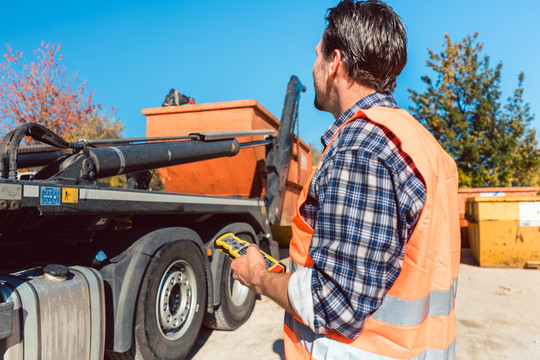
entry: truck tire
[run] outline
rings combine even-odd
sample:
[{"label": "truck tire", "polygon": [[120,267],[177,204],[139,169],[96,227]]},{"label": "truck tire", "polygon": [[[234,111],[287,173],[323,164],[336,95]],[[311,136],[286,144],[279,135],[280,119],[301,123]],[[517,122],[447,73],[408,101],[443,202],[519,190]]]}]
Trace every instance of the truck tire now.
[{"label": "truck tire", "polygon": [[154,360],[169,360],[184,359],[197,339],[203,319],[206,307],[207,289],[204,259],[198,246],[189,241],[178,241],[164,246],[157,251],[146,271],[137,303],[137,308],[135,317],[134,344],[135,359]]},{"label": "truck tire", "polygon": [[[256,295],[246,287],[242,285],[232,278],[231,261],[226,255],[223,264],[221,282],[221,298],[220,305],[214,309],[214,313],[206,315],[204,322],[205,326],[213,329],[222,330],[235,330],[247,321],[251,314],[254,308]],[[250,236],[246,234],[237,234],[241,239],[253,242]]]}]

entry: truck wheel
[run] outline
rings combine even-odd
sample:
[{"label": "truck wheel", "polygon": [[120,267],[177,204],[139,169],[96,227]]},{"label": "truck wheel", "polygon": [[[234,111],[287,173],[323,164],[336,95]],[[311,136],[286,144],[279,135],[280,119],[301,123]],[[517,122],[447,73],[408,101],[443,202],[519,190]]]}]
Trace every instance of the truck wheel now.
[{"label": "truck wheel", "polygon": [[166,245],[158,250],[148,267],[142,285],[137,305],[137,312],[135,318],[135,346],[136,358],[149,359],[182,359],[186,357],[198,336],[205,311],[206,299],[206,277],[203,257],[198,247],[190,241],[180,241]]},{"label": "truck wheel", "polygon": [[[213,329],[222,330],[235,330],[247,321],[253,310],[255,303],[255,294],[246,287],[242,285],[232,277],[231,260],[226,256],[223,263],[221,282],[221,300],[220,305],[216,308],[212,314],[207,314],[205,321],[205,325]],[[239,234],[238,236],[243,239],[252,242],[254,241],[247,235]]]}]

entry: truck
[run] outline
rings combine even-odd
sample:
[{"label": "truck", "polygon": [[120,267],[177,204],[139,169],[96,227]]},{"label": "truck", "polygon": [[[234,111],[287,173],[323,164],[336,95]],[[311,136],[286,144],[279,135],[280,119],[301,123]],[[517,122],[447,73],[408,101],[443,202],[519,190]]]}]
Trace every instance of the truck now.
[{"label": "truck", "polygon": [[[255,294],[232,278],[229,258],[216,249],[215,240],[227,232],[258,246],[273,257],[280,258],[280,249],[273,233],[283,222],[282,211],[290,161],[298,138],[294,135],[300,93],[306,90],[295,75],[289,81],[278,132],[272,129],[208,132],[194,132],[180,136],[168,136],[134,139],[66,141],[49,129],[37,124],[26,124],[8,133],[0,143],[0,358],[5,359],[184,359],[196,341],[202,324],[214,329],[235,330],[249,318],[256,300]],[[262,173],[266,183],[264,191],[253,196],[222,196],[181,192],[160,192],[149,189],[152,170],[232,157],[256,147],[264,149],[265,158]],[[127,176],[127,188],[110,188],[102,179],[123,174]],[[24,137],[30,137],[40,145],[20,146]],[[240,179],[246,176],[240,168],[232,175]],[[38,170],[32,173],[21,171],[29,168]]]}]

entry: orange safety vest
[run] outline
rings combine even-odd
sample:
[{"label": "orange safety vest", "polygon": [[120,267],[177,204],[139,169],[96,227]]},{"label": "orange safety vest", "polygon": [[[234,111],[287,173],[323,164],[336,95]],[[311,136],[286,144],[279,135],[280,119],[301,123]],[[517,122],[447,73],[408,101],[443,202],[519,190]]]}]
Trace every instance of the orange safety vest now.
[{"label": "orange safety vest", "polygon": [[[401,271],[395,282],[384,297],[381,306],[367,318],[362,333],[355,339],[349,339],[336,332],[316,334],[298,318],[286,313],[284,331],[285,353],[287,359],[435,359],[453,359],[455,355],[455,314],[454,310],[460,254],[460,241],[457,194],[458,178],[455,162],[440,146],[430,133],[405,110],[379,107],[357,112],[353,118],[339,128],[334,137],[348,122],[361,117],[391,131],[401,142],[401,149],[410,156],[426,184],[426,200],[418,221],[407,243]],[[289,249],[292,268],[310,267],[314,264],[309,252],[313,230],[300,216],[300,208],[306,199],[312,177],[302,190],[297,203],[296,213],[292,221],[293,234]]]}]

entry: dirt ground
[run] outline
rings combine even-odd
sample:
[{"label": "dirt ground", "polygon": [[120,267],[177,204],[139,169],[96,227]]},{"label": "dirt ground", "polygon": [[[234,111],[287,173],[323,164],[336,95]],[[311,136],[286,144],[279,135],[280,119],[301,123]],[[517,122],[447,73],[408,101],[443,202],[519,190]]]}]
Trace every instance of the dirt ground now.
[{"label": "dirt ground", "polygon": [[[468,248],[463,249],[456,305],[456,359],[488,360],[505,359],[540,359],[540,270],[484,268],[478,267]],[[257,359],[262,360],[284,360],[282,328],[283,311],[269,299],[264,297],[257,301],[253,314],[243,326],[233,332],[215,331],[203,329],[195,346],[188,359],[199,360],[212,360],[216,359],[231,360]]]}]

